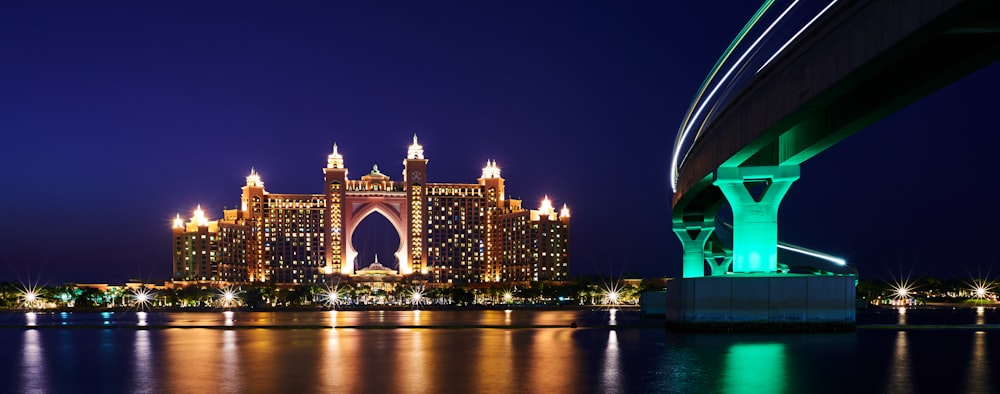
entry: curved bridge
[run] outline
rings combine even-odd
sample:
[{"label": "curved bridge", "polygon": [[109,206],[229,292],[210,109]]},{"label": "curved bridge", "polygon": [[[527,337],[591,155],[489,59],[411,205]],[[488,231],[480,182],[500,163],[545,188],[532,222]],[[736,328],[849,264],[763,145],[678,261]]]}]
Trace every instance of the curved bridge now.
[{"label": "curved bridge", "polygon": [[[796,0],[783,4],[770,0],[763,5],[724,54],[698,92],[678,132],[671,168],[673,195],[672,226],[684,248],[683,277],[705,277],[707,265],[712,275],[728,273],[781,273],[779,249],[795,248],[806,254],[819,253],[777,242],[777,211],[783,195],[800,175],[798,165],[876,120],[1000,58],[1000,0],[849,1],[837,0],[808,3]],[[727,201],[734,210],[731,245],[716,233],[716,212]]]}]

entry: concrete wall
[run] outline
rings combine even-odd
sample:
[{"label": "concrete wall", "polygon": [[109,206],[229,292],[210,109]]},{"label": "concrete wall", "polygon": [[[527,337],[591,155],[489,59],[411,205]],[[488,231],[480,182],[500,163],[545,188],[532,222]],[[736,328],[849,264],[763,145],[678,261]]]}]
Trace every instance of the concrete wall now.
[{"label": "concrete wall", "polygon": [[721,276],[676,279],[667,283],[665,316],[668,323],[710,323],[817,324],[855,324],[855,276],[778,275],[760,276],[727,275]]},{"label": "concrete wall", "polygon": [[661,318],[665,316],[666,310],[666,291],[645,291],[640,294],[639,300],[640,310],[640,315],[644,318]]}]

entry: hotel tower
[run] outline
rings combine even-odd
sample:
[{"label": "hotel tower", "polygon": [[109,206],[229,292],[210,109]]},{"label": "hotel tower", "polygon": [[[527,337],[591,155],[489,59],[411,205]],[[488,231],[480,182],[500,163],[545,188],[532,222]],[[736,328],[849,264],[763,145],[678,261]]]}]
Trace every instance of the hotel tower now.
[{"label": "hotel tower", "polygon": [[386,266],[394,266],[400,275],[433,283],[465,284],[499,282],[559,281],[566,280],[569,268],[569,210],[565,205],[557,210],[546,196],[537,210],[523,209],[521,200],[506,198],[503,179],[496,161],[488,161],[476,183],[428,183],[428,161],[415,135],[403,162],[402,180],[392,180],[375,166],[359,179],[349,179],[344,158],[335,143],[324,169],[323,193],[317,194],[278,194],[267,191],[259,174],[252,168],[242,189],[239,208],[224,210],[222,219],[210,221],[199,205],[187,223],[178,214],[173,223],[173,280],[188,282],[226,282],[230,283],[267,282],[279,284],[322,283],[333,276],[348,277],[356,275],[358,266],[368,264],[356,261],[358,254],[353,245],[354,230],[368,215],[377,214],[386,218],[398,234],[400,242],[393,259],[382,259]]}]

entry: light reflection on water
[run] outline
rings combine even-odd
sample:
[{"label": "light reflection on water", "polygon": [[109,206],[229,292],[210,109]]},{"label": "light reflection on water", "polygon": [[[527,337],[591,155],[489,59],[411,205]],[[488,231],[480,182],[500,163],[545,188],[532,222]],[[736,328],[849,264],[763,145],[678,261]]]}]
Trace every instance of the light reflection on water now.
[{"label": "light reflection on water", "polygon": [[[565,326],[541,328],[425,328],[436,325],[459,325],[463,322],[448,312],[433,311],[369,312],[323,312],[295,317],[311,329],[271,328],[232,329],[216,328],[154,329],[59,328],[55,323],[48,328],[0,330],[0,345],[19,350],[0,357],[0,369],[21,371],[0,376],[0,386],[23,392],[65,392],[91,386],[109,392],[540,392],[902,392],[918,389],[984,392],[997,391],[990,374],[1000,368],[995,359],[1000,341],[988,339],[1000,331],[945,330],[933,331],[862,330],[844,334],[673,334],[659,328],[628,328],[635,316],[620,310],[615,315],[617,329],[608,329],[609,311],[582,312],[498,311],[464,314],[470,324],[500,325],[506,322],[604,321],[604,329],[573,329]],[[249,322],[280,324],[290,318],[272,313],[236,313],[235,325]],[[366,320],[380,324],[419,323],[420,328],[361,329],[328,327],[362,325]],[[203,317],[149,313],[149,322],[199,320]],[[935,365],[950,364],[952,373],[920,373],[922,365]],[[219,327],[226,321],[221,312],[214,314]]]},{"label": "light reflection on water", "polygon": [[237,335],[236,331],[226,330],[221,333],[222,337],[221,358],[218,368],[220,368],[222,376],[231,378],[220,381],[223,392],[239,392],[243,390],[244,377],[240,365],[240,357],[238,352]]},{"label": "light reflection on water", "polygon": [[910,364],[910,357],[908,349],[908,340],[906,331],[897,331],[894,345],[894,353],[891,365],[887,375],[889,380],[887,384],[888,392],[897,393],[912,393],[914,390]]},{"label": "light reflection on water", "polygon": [[982,331],[976,331],[974,337],[972,348],[972,355],[968,369],[966,392],[973,393],[986,393],[995,388],[991,381],[991,376],[995,371],[989,369],[988,356],[986,341],[986,333]]},{"label": "light reflection on water", "polygon": [[605,359],[603,367],[603,392],[622,392],[619,370],[620,370],[619,359],[619,352],[617,331],[609,330],[606,350],[604,356]]},{"label": "light reflection on water", "polygon": [[23,346],[21,352],[22,359],[20,392],[25,393],[46,393],[50,391],[47,387],[49,379],[46,369],[46,363],[44,357],[44,353],[40,338],[40,333],[34,329],[29,329],[24,331],[23,336]]},{"label": "light reflection on water", "polygon": [[785,386],[787,381],[785,360],[786,356],[785,343],[736,343],[729,347],[725,360],[723,375],[723,379],[725,391],[729,393],[778,393],[785,392]]},{"label": "light reflection on water", "polygon": [[129,391],[135,393],[147,393],[152,392],[152,384],[155,378],[153,373],[154,365],[152,346],[149,336],[149,331],[143,330],[137,330],[135,333],[135,339],[133,347],[133,358],[132,362],[128,367],[134,370],[134,374],[132,378],[132,384]]},{"label": "light reflection on water", "polygon": [[[424,331],[419,329],[403,330],[402,335],[409,335],[409,342],[403,351],[401,357],[397,357],[397,364],[393,370],[404,372],[400,380],[400,385],[405,388],[427,387],[423,385],[422,376],[431,375],[435,372],[433,369],[436,365],[436,361],[428,358],[433,356],[426,348],[432,344],[424,343]],[[415,313],[415,316],[417,320],[420,313]]]}]

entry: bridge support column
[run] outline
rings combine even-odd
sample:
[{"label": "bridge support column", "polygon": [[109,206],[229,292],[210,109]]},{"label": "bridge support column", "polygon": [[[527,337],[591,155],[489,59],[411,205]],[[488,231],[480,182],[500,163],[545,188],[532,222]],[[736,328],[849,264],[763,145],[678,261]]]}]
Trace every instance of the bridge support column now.
[{"label": "bridge support column", "polygon": [[702,222],[674,222],[673,227],[674,232],[682,244],[683,252],[683,260],[682,277],[686,278],[695,277],[704,277],[705,268],[705,246],[709,237],[714,231],[714,221],[706,221]]},{"label": "bridge support column", "polygon": [[733,260],[732,256],[721,255],[723,256],[709,256],[707,259],[711,268],[711,275],[714,276],[725,275],[728,271],[731,264]]},{"label": "bridge support column", "polygon": [[[798,165],[743,167],[721,167],[716,171],[714,184],[718,186],[729,203],[733,212],[733,273],[773,273],[777,271],[777,213],[781,201],[793,182],[799,178],[800,172]],[[756,198],[750,191],[754,186],[764,183],[764,188]]]}]

